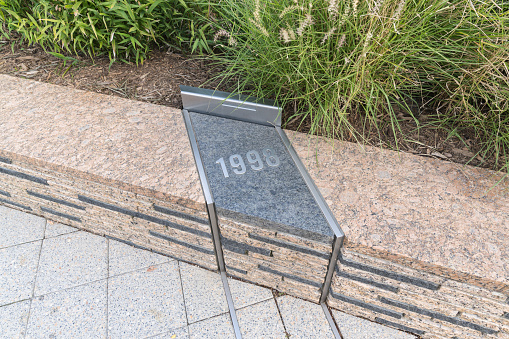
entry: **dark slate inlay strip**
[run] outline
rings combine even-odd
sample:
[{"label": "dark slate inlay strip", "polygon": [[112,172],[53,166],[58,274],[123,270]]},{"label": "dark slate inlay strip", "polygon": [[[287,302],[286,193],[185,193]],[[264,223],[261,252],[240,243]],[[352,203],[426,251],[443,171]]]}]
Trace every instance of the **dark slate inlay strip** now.
[{"label": "dark slate inlay strip", "polygon": [[503,315],[504,318],[509,319],[509,312],[505,312]]},{"label": "dark slate inlay strip", "polygon": [[8,192],[1,190],[0,191],[0,195],[5,195],[3,196],[11,197],[11,194]]},{"label": "dark slate inlay strip", "polygon": [[355,305],[372,311],[399,319],[403,318],[403,314],[383,307],[364,302],[360,300],[336,293],[331,290],[331,296],[336,299],[341,301]]},{"label": "dark slate inlay strip", "polygon": [[167,220],[161,219],[147,215],[139,213],[135,213],[135,217],[151,222],[160,224],[171,228],[180,230],[189,233],[197,235],[206,238],[211,238],[211,234],[203,231],[199,230],[186,226],[171,222]]},{"label": "dark slate inlay strip", "polygon": [[77,217],[67,214],[52,210],[52,209],[41,207],[41,210],[48,213],[65,218],[79,222],[81,222],[81,219]]},{"label": "dark slate inlay strip", "polygon": [[111,210],[120,213],[132,216],[134,217],[137,213],[137,212],[126,209],[107,203],[106,203],[90,198],[80,195],[78,195],[78,199],[83,202],[98,206],[99,207]]},{"label": "dark slate inlay strip", "polygon": [[[163,256],[175,258],[176,257],[169,256],[169,255],[152,249],[142,246],[136,244],[130,241],[125,240],[107,235],[105,235],[106,238],[124,243],[125,244],[132,246],[136,248],[152,252],[156,254],[163,255]],[[177,260],[181,260],[180,258],[176,258]]]},{"label": "dark slate inlay strip", "polygon": [[26,190],[29,195],[50,201],[60,204],[64,205],[77,209],[81,210],[85,210],[85,207],[76,204],[63,200],[54,198],[50,196],[31,191],[27,189],[28,190]]},{"label": "dark slate inlay strip", "polygon": [[177,211],[173,210],[163,207],[157,205],[153,205],[154,210],[158,212],[173,216],[180,218],[185,219],[203,224],[204,225],[209,225],[209,221],[206,219],[201,218],[191,215]]},{"label": "dark slate inlay strip", "polygon": [[293,275],[281,272],[271,269],[271,268],[260,265],[258,265],[258,268],[263,271],[274,274],[282,276],[286,278],[300,282],[309,285],[320,288],[322,284],[306,279]]},{"label": "dark slate inlay strip", "polygon": [[224,248],[230,251],[240,254],[246,254],[246,251],[249,252],[257,253],[262,255],[269,256],[271,255],[271,251],[267,249],[261,248],[246,244],[235,241],[227,238],[221,237],[221,242]]},{"label": "dark slate inlay strip", "polygon": [[227,270],[235,271],[236,272],[240,273],[244,275],[247,275],[248,272],[244,270],[243,270],[233,267],[226,265]]},{"label": "dark slate inlay strip", "polygon": [[23,179],[27,180],[46,185],[48,185],[48,184],[47,180],[37,177],[20,172],[0,167],[0,173],[2,173],[13,176]]},{"label": "dark slate inlay strip", "polygon": [[398,293],[399,289],[398,287],[393,286],[382,283],[377,282],[370,279],[365,278],[353,275],[339,270],[338,266],[336,266],[335,269],[337,275],[345,278],[374,286],[379,288],[382,289],[396,293]]},{"label": "dark slate inlay strip", "polygon": [[425,331],[420,330],[409,327],[390,321],[386,320],[381,318],[375,317],[375,321],[378,323],[385,325],[391,326],[402,330],[408,332],[418,335],[424,335],[425,333]]},{"label": "dark slate inlay strip", "polygon": [[8,204],[14,206],[16,206],[23,209],[30,211],[32,211],[32,208],[28,206],[27,206],[14,202],[0,198],[0,203]]},{"label": "dark slate inlay strip", "polygon": [[249,233],[249,237],[255,240],[282,247],[299,252],[306,254],[308,254],[319,257],[319,258],[328,259],[330,258],[330,254],[325,253],[321,252],[311,249],[299,246],[282,241],[268,238],[251,233]]},{"label": "dark slate inlay strip", "polygon": [[419,314],[428,316],[432,318],[437,319],[444,321],[460,326],[465,327],[476,330],[485,334],[492,334],[497,333],[497,331],[477,324],[454,317],[447,316],[434,311],[429,310],[417,307],[416,306],[383,297],[380,297],[380,301],[384,303],[389,305],[407,310]]},{"label": "dark slate inlay strip", "polygon": [[169,236],[158,233],[153,231],[149,231],[149,233],[153,236],[178,244],[182,246],[190,248],[196,251],[197,251],[211,255],[214,255],[214,251],[212,250],[207,249],[200,246],[195,245],[181,241]]},{"label": "dark slate inlay strip", "polygon": [[102,202],[97,200],[80,195],[77,196],[79,200],[99,207],[142,219],[151,222],[157,223],[165,226],[183,231],[207,238],[211,238],[211,235],[209,233],[178,224],[169,221],[126,209],[107,203]]},{"label": "dark slate inlay strip", "polygon": [[411,277],[401,274],[377,268],[367,265],[349,260],[343,258],[340,252],[339,259],[340,263],[346,266],[369,272],[378,275],[417,286],[432,290],[437,290],[441,286],[435,283],[420,279]]},{"label": "dark slate inlay strip", "polygon": [[12,164],[12,160],[9,159],[4,157],[0,156],[0,162],[3,162],[8,164]]}]

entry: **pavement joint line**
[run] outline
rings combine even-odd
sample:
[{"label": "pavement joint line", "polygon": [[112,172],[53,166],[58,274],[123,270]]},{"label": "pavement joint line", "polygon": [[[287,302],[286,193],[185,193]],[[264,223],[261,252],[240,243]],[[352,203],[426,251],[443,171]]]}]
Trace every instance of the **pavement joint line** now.
[{"label": "pavement joint line", "polygon": [[44,238],[46,234],[46,232],[48,221],[49,220],[45,219],[43,235],[43,239],[39,240],[41,241],[40,245],[38,258],[37,261],[37,267],[36,272],[34,276],[34,281],[33,283],[31,296],[29,304],[29,308],[26,321],[24,333],[25,337],[28,330],[28,326],[32,309],[32,304],[35,292],[35,291],[40,264],[40,260],[44,243],[45,239]]},{"label": "pavement joint line", "polygon": [[[111,277],[112,278],[128,274],[139,271],[141,271],[148,268],[153,267],[159,266],[170,263],[172,261],[166,261],[168,262],[164,262],[151,265],[145,266],[132,270],[113,275]],[[104,280],[105,279],[101,279],[97,281]],[[108,280],[110,277],[110,276],[108,276]]]},{"label": "pavement joint line", "polygon": [[18,246],[32,243],[46,239],[47,238],[41,238],[43,239],[38,239],[30,241],[19,243],[14,245],[10,245],[5,247],[0,248],[0,251]]},{"label": "pavement joint line", "polygon": [[109,275],[109,268],[108,271],[108,278],[112,278],[131,273],[142,270],[143,269],[147,269],[151,267],[157,266],[169,263],[173,261],[180,261],[169,257],[165,257],[169,259],[168,261],[160,263],[150,265],[146,266],[138,267],[138,268],[127,271],[121,273]]},{"label": "pavement joint line", "polygon": [[158,337],[166,334],[172,331],[177,330],[189,327],[186,325],[184,326],[183,326],[172,328],[166,331],[158,333],[154,335],[152,335],[142,338],[144,339],[148,339]]},{"label": "pavement joint line", "polygon": [[102,278],[104,279],[99,279],[73,286],[64,288],[59,290],[53,291],[43,294],[35,296],[35,295],[30,299],[33,299],[43,297],[60,292],[66,291],[79,287],[85,286],[93,283],[97,283],[106,280],[108,280],[108,278]]},{"label": "pavement joint line", "polygon": [[226,312],[224,312],[208,317],[207,317],[198,321],[197,321],[185,326],[187,326],[194,325],[202,322],[205,321],[221,316],[230,314],[229,313],[229,311]]},{"label": "pavement joint line", "polygon": [[5,304],[1,304],[0,307],[1,308],[7,306],[14,305],[14,304],[26,301],[29,301],[33,298],[25,298],[27,299],[23,299],[12,302],[9,302]]},{"label": "pavement joint line", "polygon": [[190,325],[188,315],[186,302],[184,292],[184,288],[182,280],[181,267],[180,262],[178,259],[177,262],[178,269],[180,284],[181,286],[182,296],[184,307],[185,314],[186,318],[186,326],[188,326]]},{"label": "pavement joint line", "polygon": [[278,314],[282,323],[283,327],[284,330],[286,335],[289,336],[289,332],[288,332],[283,318],[279,306],[277,299],[273,291],[272,296],[273,294],[273,299],[275,303]]},{"label": "pavement joint line", "polygon": [[[246,309],[246,308],[254,306],[268,301],[272,299],[274,299],[274,295],[272,298],[259,301],[249,305],[238,308],[236,308],[236,311],[238,311]],[[251,284],[253,283],[248,283]]]},{"label": "pavement joint line", "polygon": [[107,246],[106,260],[107,262],[106,288],[106,324],[105,328],[106,332],[106,338],[110,337],[109,336],[109,285],[110,271],[109,269],[110,265],[109,261],[110,255],[110,239],[106,238]]}]

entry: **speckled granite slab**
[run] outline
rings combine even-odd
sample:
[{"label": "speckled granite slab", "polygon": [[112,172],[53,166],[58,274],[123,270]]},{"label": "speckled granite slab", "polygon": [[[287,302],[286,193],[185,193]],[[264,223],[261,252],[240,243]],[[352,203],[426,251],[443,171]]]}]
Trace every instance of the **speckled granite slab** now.
[{"label": "speckled granite slab", "polygon": [[275,128],[256,124],[203,114],[189,112],[211,189],[219,214],[244,214],[247,222],[264,227],[331,244],[334,235],[324,216],[285,147]]}]

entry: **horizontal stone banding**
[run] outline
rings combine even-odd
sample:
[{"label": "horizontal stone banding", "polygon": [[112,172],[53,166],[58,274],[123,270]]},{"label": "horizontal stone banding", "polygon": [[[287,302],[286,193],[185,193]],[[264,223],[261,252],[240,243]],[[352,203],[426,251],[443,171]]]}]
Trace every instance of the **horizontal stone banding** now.
[{"label": "horizontal stone banding", "polygon": [[399,288],[397,287],[381,283],[368,279],[350,274],[339,270],[339,269],[336,265],[336,274],[339,276],[352,280],[360,282],[377,287],[383,289],[396,293],[399,291]]},{"label": "horizontal stone banding", "polygon": [[21,208],[25,210],[32,211],[32,208],[29,206],[28,206],[21,204],[8,200],[0,198],[0,202],[3,203],[14,206]]},{"label": "horizontal stone banding", "polygon": [[26,174],[22,172],[12,170],[2,167],[0,167],[0,173],[1,173],[17,177],[23,179],[31,181],[45,185],[49,185],[48,184],[47,180],[41,178]]},{"label": "horizontal stone banding", "polygon": [[299,252],[316,256],[325,259],[330,259],[330,254],[325,253],[316,251],[311,249],[300,246],[295,245],[290,243],[279,240],[272,239],[265,237],[260,236],[249,232],[249,237],[256,240],[278,246],[293,250]]},{"label": "horizontal stone banding", "polygon": [[412,312],[428,316],[437,319],[441,320],[446,321],[452,324],[470,328],[482,332],[480,333],[491,334],[497,333],[497,331],[491,329],[483,326],[453,317],[450,317],[437,312],[424,309],[408,304],[393,300],[381,296],[380,301],[389,305],[404,309]]},{"label": "horizontal stone banding", "polygon": [[48,213],[61,217],[81,223],[81,219],[78,217],[74,216],[64,213],[53,210],[45,207],[41,207],[41,210],[44,212]]},{"label": "horizontal stone banding", "polygon": [[322,286],[322,284],[317,282],[302,278],[298,276],[278,271],[265,266],[259,265],[258,268],[263,271],[282,276],[282,277],[297,281],[311,286],[318,287],[318,288]]},{"label": "horizontal stone banding", "polygon": [[86,197],[82,195],[78,195],[79,200],[100,207],[141,219],[152,222],[160,224],[168,227],[177,229],[203,237],[207,238],[211,238],[211,234],[198,230],[182,225],[178,224],[162,219],[154,217],[144,214],[130,210],[106,203],[90,198]]},{"label": "horizontal stone banding", "polygon": [[221,242],[223,247],[228,250],[237,253],[241,254],[245,254],[247,252],[246,251],[254,253],[263,254],[261,255],[269,256],[271,255],[271,251],[263,248],[257,247],[230,239],[229,238],[221,237]]},{"label": "horizontal stone banding", "polygon": [[382,307],[368,303],[362,301],[351,297],[336,293],[331,290],[330,295],[331,297],[341,301],[355,305],[378,313],[387,315],[393,317],[397,319],[401,319],[404,315],[402,313],[398,312]]},{"label": "horizontal stone banding", "polygon": [[441,286],[435,283],[424,280],[411,277],[397,273],[381,269],[360,263],[349,260],[343,258],[341,252],[339,256],[339,261],[341,264],[372,273],[389,278],[411,284],[428,289],[432,290],[436,290]]},{"label": "horizontal stone banding", "polygon": [[54,198],[50,196],[32,191],[30,190],[26,190],[29,195],[46,200],[53,202],[71,207],[77,209],[81,210],[85,210],[85,207],[63,200]]},{"label": "horizontal stone banding", "polygon": [[150,234],[154,236],[185,247],[188,247],[196,251],[212,255],[214,254],[214,251],[195,245],[181,241],[172,237],[158,233],[153,231],[149,231],[149,235]]},{"label": "horizontal stone banding", "polygon": [[420,330],[416,329],[393,322],[387,320],[382,318],[376,317],[375,320],[378,323],[385,325],[391,326],[407,332],[409,332],[417,335],[421,335],[425,334],[425,331]]},{"label": "horizontal stone banding", "polygon": [[155,211],[173,216],[180,218],[185,219],[196,222],[206,225],[210,225],[208,220],[197,217],[167,208],[160,206],[154,204],[153,207]]},{"label": "horizontal stone banding", "polygon": [[0,195],[3,195],[7,197],[11,197],[11,194],[10,193],[6,191],[0,190]]},{"label": "horizontal stone banding", "polygon": [[9,159],[4,157],[0,156],[0,162],[3,162],[8,164],[12,164],[12,160]]}]

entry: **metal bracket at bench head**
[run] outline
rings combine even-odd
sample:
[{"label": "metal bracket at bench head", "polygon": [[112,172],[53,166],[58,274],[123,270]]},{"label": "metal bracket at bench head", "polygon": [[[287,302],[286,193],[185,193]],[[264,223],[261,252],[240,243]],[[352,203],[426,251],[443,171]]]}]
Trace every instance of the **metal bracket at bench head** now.
[{"label": "metal bracket at bench head", "polygon": [[184,109],[193,112],[201,113],[248,122],[271,126],[281,127],[281,108],[274,105],[274,101],[265,99],[259,99],[242,95],[238,95],[225,92],[180,85]]}]

